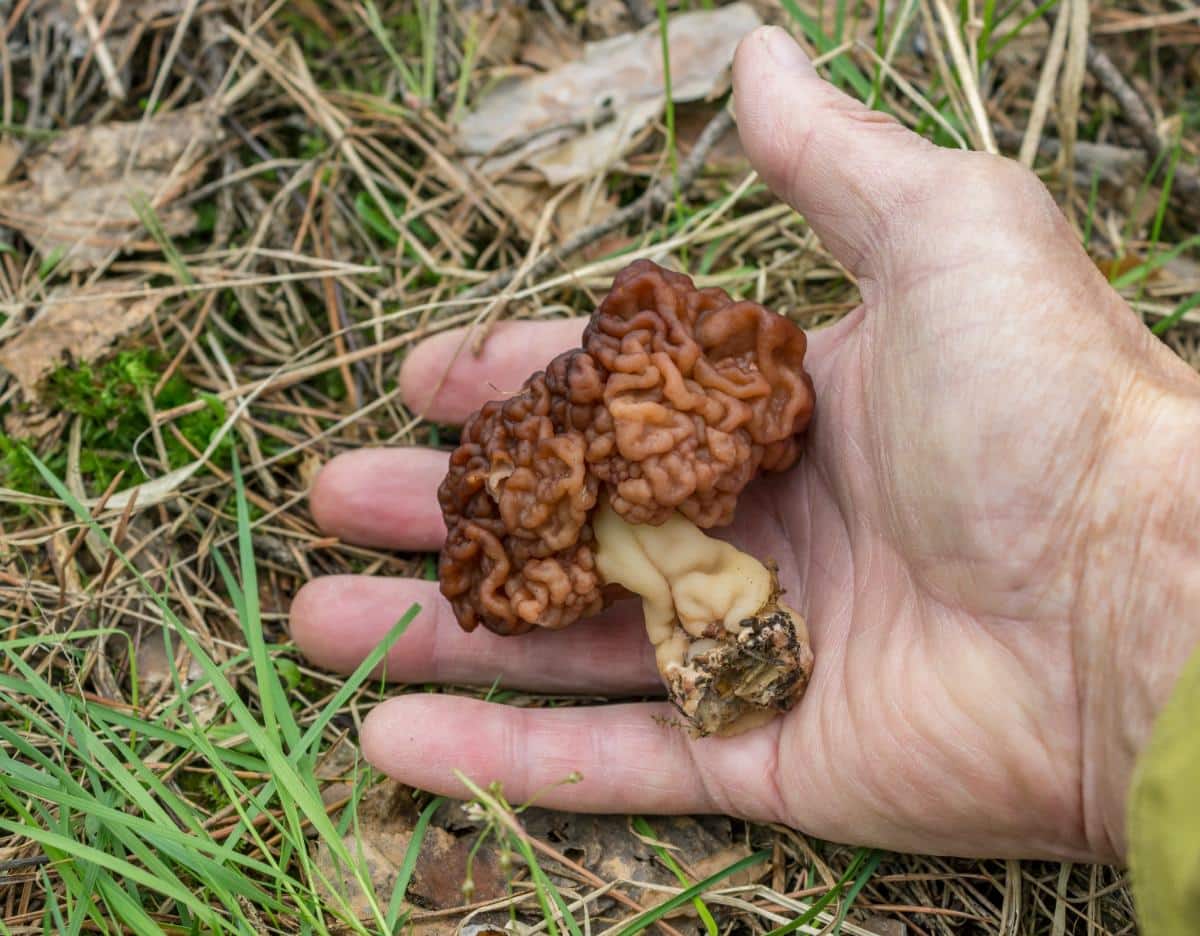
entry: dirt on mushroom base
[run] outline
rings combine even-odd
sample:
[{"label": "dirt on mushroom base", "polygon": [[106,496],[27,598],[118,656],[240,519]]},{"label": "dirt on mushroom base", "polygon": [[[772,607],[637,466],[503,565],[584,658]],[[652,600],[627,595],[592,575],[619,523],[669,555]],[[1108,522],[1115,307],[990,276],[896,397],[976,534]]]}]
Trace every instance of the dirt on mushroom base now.
[{"label": "dirt on mushroom base", "polygon": [[733,736],[763,724],[794,706],[803,695],[811,675],[813,658],[804,617],[780,601],[781,591],[773,562],[763,563],[726,543],[710,538],[677,513],[660,526],[627,523],[605,502],[596,512],[592,525],[598,544],[597,564],[606,582],[619,584],[642,597],[647,634],[655,648],[657,664],[671,701],[685,717],[688,726],[698,735]]}]

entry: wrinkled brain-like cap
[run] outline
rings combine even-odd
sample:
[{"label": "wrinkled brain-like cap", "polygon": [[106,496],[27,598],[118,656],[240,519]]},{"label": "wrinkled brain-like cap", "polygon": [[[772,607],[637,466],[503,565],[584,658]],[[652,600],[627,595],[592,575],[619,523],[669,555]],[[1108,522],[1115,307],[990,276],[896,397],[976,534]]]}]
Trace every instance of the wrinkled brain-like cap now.
[{"label": "wrinkled brain-like cap", "polygon": [[690,278],[640,259],[621,271],[584,332],[582,347],[559,355],[508,400],[490,402],[468,420],[438,494],[448,532],[439,567],[441,586],[464,630],[480,624],[501,635],[524,633],[535,627],[560,628],[597,612],[605,605],[604,584],[597,569],[590,515],[603,496],[627,522],[658,525],[676,510],[702,528],[730,524],[741,489],[762,469],[780,471],[792,466],[813,406],[812,384],[803,367],[807,338],[797,326],[753,302],[732,300],[721,288],[696,289]]}]

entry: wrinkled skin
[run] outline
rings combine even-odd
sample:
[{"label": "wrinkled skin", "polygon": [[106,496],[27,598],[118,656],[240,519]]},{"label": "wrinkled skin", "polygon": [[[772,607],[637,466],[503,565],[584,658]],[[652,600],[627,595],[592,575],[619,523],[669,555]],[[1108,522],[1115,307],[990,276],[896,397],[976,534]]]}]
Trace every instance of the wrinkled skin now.
[{"label": "wrinkled skin", "polygon": [[[811,333],[808,359],[818,406],[798,467],[746,489],[729,537],[748,553],[777,559],[788,598],[808,619],[817,663],[807,697],[790,715],[735,740],[695,740],[656,721],[661,702],[527,711],[449,696],[403,695],[375,709],[362,730],[363,751],[381,769],[426,789],[461,794],[452,768],[504,783],[510,800],[595,811],[720,811],[791,824],[821,837],[906,850],[971,855],[1118,859],[1123,851],[1122,805],[1131,759],[1195,632],[1173,624],[1174,586],[1144,594],[1142,554],[1172,528],[1169,507],[1154,495],[1155,478],[1184,464],[1174,426],[1196,432],[1196,377],[1156,343],[1094,269],[1041,184],[1006,160],[935,149],[823,84],[778,31],[762,30],[743,40],[735,65],[735,93],[743,146],[769,186],[800,210],[860,284],[864,305],[836,325]],[[619,605],[593,624],[513,639],[461,635],[431,583],[334,579],[314,581],[296,598],[294,636],[317,663],[352,668],[413,599],[427,610],[391,654],[387,673],[400,680],[439,680],[601,694],[657,693],[658,679],[633,606]],[[325,529],[358,541],[404,548],[436,549],[441,537],[433,491],[445,465],[443,454],[359,452],[331,463],[313,492],[313,510]],[[462,336],[440,336],[413,353],[404,369],[410,402],[437,420],[459,419],[579,339],[580,323],[511,324],[495,331],[482,358],[454,354]],[[546,789],[576,769],[583,782]]]}]

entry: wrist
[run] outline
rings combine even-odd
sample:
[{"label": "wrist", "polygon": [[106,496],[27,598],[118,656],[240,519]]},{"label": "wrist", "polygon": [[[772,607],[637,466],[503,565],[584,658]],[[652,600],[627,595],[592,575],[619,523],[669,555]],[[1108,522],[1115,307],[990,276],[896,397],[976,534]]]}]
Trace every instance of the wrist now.
[{"label": "wrist", "polygon": [[1136,388],[1117,421],[1091,498],[1094,502],[1081,532],[1079,593],[1074,631],[1083,741],[1082,789],[1088,840],[1098,860],[1123,862],[1126,852],[1126,803],[1135,764],[1186,662],[1200,643],[1200,470],[1200,395],[1159,386]]}]

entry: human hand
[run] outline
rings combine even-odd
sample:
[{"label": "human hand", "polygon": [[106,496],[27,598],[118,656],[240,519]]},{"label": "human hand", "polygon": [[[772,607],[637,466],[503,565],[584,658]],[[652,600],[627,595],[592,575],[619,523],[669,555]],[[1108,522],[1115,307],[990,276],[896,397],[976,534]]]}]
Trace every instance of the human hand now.
[{"label": "human hand", "polygon": [[[1033,176],[998,158],[938,149],[823,83],[784,32],[761,29],[742,42],[735,64],[735,93],[742,144],[767,184],[800,211],[859,283],[863,305],[834,326],[811,334],[808,361],[818,404],[797,468],[746,489],[727,537],[751,554],[775,558],[789,600],[808,620],[816,662],[807,695],[789,715],[736,738],[695,740],[664,723],[665,703],[521,710],[448,695],[406,694],[377,707],[362,728],[363,751],[380,769],[425,789],[461,795],[454,767],[482,781],[502,780],[510,800],[599,812],[722,812],[792,825],[824,838],[911,851],[1112,861],[1123,853],[1123,804],[1131,764],[1186,652],[1200,635],[1171,613],[1200,594],[1197,583],[1162,582],[1148,558],[1157,547],[1185,556],[1200,517],[1157,495],[1156,468],[1198,474],[1182,457],[1200,425],[1200,381],[1147,332],[1094,268],[1047,192]],[[399,681],[467,683],[596,695],[655,694],[662,689],[636,606],[625,603],[570,629],[509,638],[461,633],[433,582],[331,577],[306,585],[292,606],[293,635],[315,663],[353,669],[412,600],[426,609],[388,656],[386,675]],[[436,550],[445,534],[434,493],[447,465],[445,453],[411,450],[360,451],[334,460],[322,473],[311,496],[314,515],[326,531],[365,544],[409,550]],[[440,334],[412,352],[401,377],[407,402],[435,421],[456,422],[578,341],[583,321],[500,325],[479,357],[455,356],[463,334]],[[583,774],[578,784],[552,786],[573,771]]]}]

